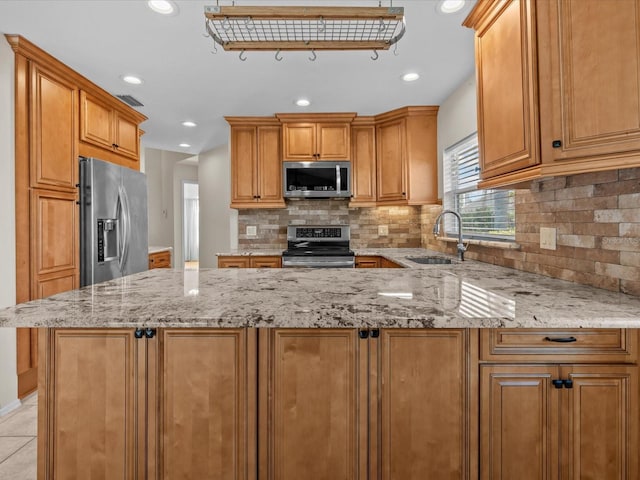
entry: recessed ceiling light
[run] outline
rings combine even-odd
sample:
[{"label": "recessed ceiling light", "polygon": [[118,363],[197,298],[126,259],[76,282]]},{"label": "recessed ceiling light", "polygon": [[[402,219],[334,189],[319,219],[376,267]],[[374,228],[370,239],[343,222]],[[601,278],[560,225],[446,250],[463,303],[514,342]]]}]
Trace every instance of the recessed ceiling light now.
[{"label": "recessed ceiling light", "polygon": [[191,145],[186,143],[182,143],[178,145],[183,148],[187,148],[191,147]]},{"label": "recessed ceiling light", "polygon": [[443,13],[448,14],[456,13],[462,9],[465,5],[465,0],[441,0],[438,5],[438,10]]},{"label": "recessed ceiling light", "polygon": [[412,82],[419,79],[420,77],[419,73],[411,72],[409,73],[407,73],[402,76],[402,80],[406,82]]},{"label": "recessed ceiling light", "polygon": [[182,122],[182,125],[186,127],[196,127],[197,125],[197,124],[191,121],[186,121]]},{"label": "recessed ceiling light", "polygon": [[299,99],[295,102],[297,106],[304,107],[308,106],[312,103],[307,99],[306,99],[303,98]]},{"label": "recessed ceiling light", "polygon": [[141,78],[131,75],[123,75],[125,76],[121,76],[121,78],[124,82],[135,85],[139,85],[143,83],[143,81]]},{"label": "recessed ceiling light", "polygon": [[160,14],[165,15],[174,15],[178,13],[178,8],[175,2],[166,0],[148,0],[147,3],[149,7],[154,11]]}]

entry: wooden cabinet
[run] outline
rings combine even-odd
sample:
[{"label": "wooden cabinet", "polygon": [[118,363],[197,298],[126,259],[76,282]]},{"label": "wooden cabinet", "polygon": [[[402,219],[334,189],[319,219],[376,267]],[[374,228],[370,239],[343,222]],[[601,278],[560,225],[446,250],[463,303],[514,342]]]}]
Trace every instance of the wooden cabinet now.
[{"label": "wooden cabinet", "polygon": [[437,184],[437,115],[438,107],[406,107],[376,116],[377,190],[377,205],[416,205],[436,203],[438,199]]},{"label": "wooden cabinet", "polygon": [[251,256],[218,256],[218,268],[282,268],[282,260],[280,256],[263,256],[259,255]]},{"label": "wooden cabinet", "polygon": [[158,268],[171,268],[171,251],[167,250],[165,251],[155,252],[149,254],[149,269]]},{"label": "wooden cabinet", "polygon": [[352,197],[349,204],[350,206],[359,207],[364,207],[375,206],[377,198],[376,189],[377,180],[376,171],[376,148],[375,125],[373,117],[356,117],[352,123],[351,130],[352,145],[351,150]]},{"label": "wooden cabinet", "polygon": [[78,124],[77,103],[78,88],[69,80],[36,63],[31,63],[30,129],[31,133],[30,156],[31,187],[71,191],[75,191],[78,176],[77,153],[77,128]]},{"label": "wooden cabinet", "polygon": [[279,122],[273,118],[241,117],[224,117],[231,126],[231,171],[232,193],[231,208],[285,208],[282,187],[281,133]]},{"label": "wooden cabinet", "polygon": [[625,480],[638,476],[638,367],[614,365],[600,366],[556,366],[482,365],[481,370],[481,385],[480,450],[481,479],[508,478],[549,479],[599,478]]},{"label": "wooden cabinet", "polygon": [[339,114],[317,114],[313,115],[297,114],[277,114],[276,116],[282,123],[283,157],[284,161],[315,161],[319,160],[342,161],[349,161],[351,153],[351,122],[356,115],[352,113],[341,113]]},{"label": "wooden cabinet", "polygon": [[406,329],[372,330],[374,339],[367,330],[359,332],[352,329],[266,329],[260,331],[259,444],[266,445],[259,453],[259,478],[282,480],[304,478],[386,479],[421,480],[427,478],[449,479],[468,478],[469,438],[468,405],[467,332],[463,330],[416,330]]},{"label": "wooden cabinet", "polygon": [[638,476],[638,401],[637,330],[607,329],[544,330],[538,329],[489,329],[480,331],[480,478],[568,479],[583,478],[632,479]]},{"label": "wooden cabinet", "polygon": [[[139,169],[138,152],[138,124],[147,118],[122,104],[114,120],[113,131],[127,157],[104,150],[84,141],[81,134],[89,125],[91,131],[95,123],[80,124],[87,119],[81,100],[89,98],[95,101],[96,108],[102,104],[100,99],[110,99],[115,104],[120,104],[106,92],[19,35],[5,35],[15,54],[15,134],[16,304],[44,297],[79,287],[78,244],[78,209],[77,205],[78,155],[94,156]],[[18,396],[22,398],[36,389],[37,372],[37,336],[34,331],[20,329],[17,336],[18,378]],[[98,128],[96,136],[102,133]]]},{"label": "wooden cabinet", "polygon": [[255,331],[244,329],[184,329],[155,330],[131,329],[40,329],[41,355],[44,360],[40,380],[38,455],[39,478],[104,478],[104,471],[111,478],[133,479],[140,478],[205,478],[215,471],[218,478],[234,480],[255,480],[256,434],[256,350]]},{"label": "wooden cabinet", "polygon": [[[140,121],[118,107],[115,100],[96,97],[84,91],[80,91],[80,141],[87,143],[137,162],[139,161],[139,136],[138,125]],[[124,162],[127,167],[129,162]]]},{"label": "wooden cabinet", "polygon": [[621,0],[614,9],[599,0],[554,0],[542,2],[527,0],[508,2],[497,0],[479,1],[463,24],[475,29],[478,105],[478,127],[482,173],[481,187],[499,187],[521,183],[544,176],[573,174],[610,169],[626,168],[640,165],[640,86],[637,73],[640,68],[640,26],[637,1]]},{"label": "wooden cabinet", "polygon": [[377,256],[365,256],[357,255],[355,258],[355,268],[380,268],[380,261],[381,257]]}]

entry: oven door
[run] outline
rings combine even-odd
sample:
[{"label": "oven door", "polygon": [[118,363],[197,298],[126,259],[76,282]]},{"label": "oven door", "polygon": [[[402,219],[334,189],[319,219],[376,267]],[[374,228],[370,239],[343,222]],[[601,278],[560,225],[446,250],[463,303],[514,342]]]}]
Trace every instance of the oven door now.
[{"label": "oven door", "polygon": [[354,268],[355,265],[354,256],[282,256],[282,264],[283,268],[290,268],[294,267],[299,268]]}]

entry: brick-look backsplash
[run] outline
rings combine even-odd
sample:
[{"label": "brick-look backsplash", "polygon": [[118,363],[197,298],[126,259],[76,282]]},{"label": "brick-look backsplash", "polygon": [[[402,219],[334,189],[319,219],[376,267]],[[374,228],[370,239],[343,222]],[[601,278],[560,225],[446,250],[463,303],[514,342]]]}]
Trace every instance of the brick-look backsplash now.
[{"label": "brick-look backsplash", "polygon": [[[397,207],[349,208],[347,199],[317,199],[315,200],[287,200],[287,209],[262,209],[240,210],[238,214],[238,249],[285,249],[287,244],[286,237],[286,227],[290,224],[345,224],[351,226],[351,248],[397,247],[402,248],[415,248],[421,245],[420,207]],[[257,236],[250,237],[245,234],[247,225],[257,225]],[[378,236],[378,225],[388,225],[389,236]]]},{"label": "brick-look backsplash", "polygon": [[[516,242],[522,247],[518,250],[506,250],[475,245],[469,245],[467,256],[469,258],[611,290],[640,296],[640,168],[627,169],[544,179],[533,182],[530,190],[517,190],[516,195]],[[421,221],[423,226],[422,241],[423,247],[455,254],[455,244],[435,240],[431,232],[435,218],[442,207],[428,207],[421,208]],[[540,249],[539,227],[557,228],[557,250]]]}]

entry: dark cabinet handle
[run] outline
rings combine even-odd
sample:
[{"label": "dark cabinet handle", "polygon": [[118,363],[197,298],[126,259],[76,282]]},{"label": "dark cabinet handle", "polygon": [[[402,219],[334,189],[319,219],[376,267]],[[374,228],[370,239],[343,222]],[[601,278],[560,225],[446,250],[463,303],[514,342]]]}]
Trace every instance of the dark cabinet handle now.
[{"label": "dark cabinet handle", "polygon": [[369,335],[369,331],[365,329],[366,330],[359,330],[358,334],[360,339],[367,339]]},{"label": "dark cabinet handle", "polygon": [[552,148],[561,148],[562,146],[562,141],[560,140],[553,140],[552,143]]},{"label": "dark cabinet handle", "polygon": [[156,330],[151,328],[146,328],[144,332],[146,338],[150,339],[154,337],[156,333]]},{"label": "dark cabinet handle", "polygon": [[378,338],[380,334],[380,333],[379,329],[372,329],[370,333],[371,338]]},{"label": "dark cabinet handle", "polygon": [[144,337],[144,330],[139,328],[135,330],[134,334],[135,338],[140,339]]},{"label": "dark cabinet handle", "polygon": [[577,342],[577,338],[576,338],[572,336],[570,337],[555,337],[557,338],[551,337],[545,337],[544,340],[547,341],[561,343],[570,343]]},{"label": "dark cabinet handle", "polygon": [[563,380],[559,379],[555,379],[557,380],[552,380],[552,383],[556,389],[559,389],[563,388],[563,384],[564,384]]},{"label": "dark cabinet handle", "polygon": [[568,389],[572,389],[573,387],[573,381],[570,379],[568,379],[563,381],[564,385],[564,387]]}]

